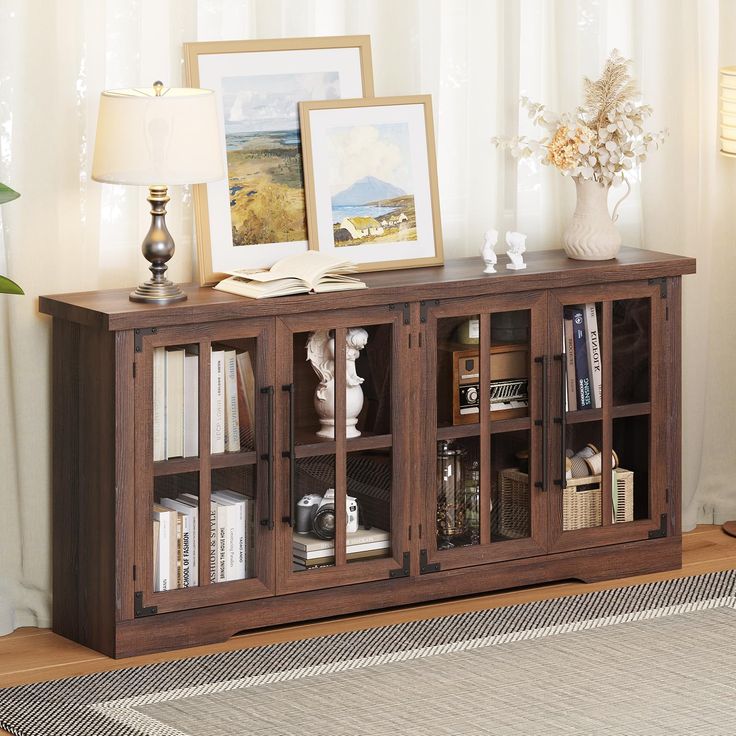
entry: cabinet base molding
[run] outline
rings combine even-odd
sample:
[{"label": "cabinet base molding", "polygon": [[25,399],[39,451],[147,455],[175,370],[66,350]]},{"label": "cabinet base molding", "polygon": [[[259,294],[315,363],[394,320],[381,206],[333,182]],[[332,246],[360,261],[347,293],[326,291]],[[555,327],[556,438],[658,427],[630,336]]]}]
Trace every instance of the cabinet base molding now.
[{"label": "cabinet base molding", "polygon": [[574,579],[589,583],[681,568],[682,540],[677,536],[598,548],[444,571],[420,576],[353,585],[336,589],[320,590],[218,606],[151,616],[117,623],[115,629],[115,644],[105,654],[118,658],[222,642],[236,634],[261,628],[323,618],[326,611],[338,616],[500,590],[561,580]]}]

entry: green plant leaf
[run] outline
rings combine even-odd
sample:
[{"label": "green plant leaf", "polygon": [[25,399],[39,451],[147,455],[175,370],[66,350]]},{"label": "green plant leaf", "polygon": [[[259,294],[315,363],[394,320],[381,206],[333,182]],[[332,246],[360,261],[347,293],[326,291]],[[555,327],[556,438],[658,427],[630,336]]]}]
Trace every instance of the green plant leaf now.
[{"label": "green plant leaf", "polygon": [[20,286],[8,278],[4,276],[0,276],[0,293],[22,295],[25,293]]},{"label": "green plant leaf", "polygon": [[0,182],[0,205],[11,201],[18,198],[20,194]]}]

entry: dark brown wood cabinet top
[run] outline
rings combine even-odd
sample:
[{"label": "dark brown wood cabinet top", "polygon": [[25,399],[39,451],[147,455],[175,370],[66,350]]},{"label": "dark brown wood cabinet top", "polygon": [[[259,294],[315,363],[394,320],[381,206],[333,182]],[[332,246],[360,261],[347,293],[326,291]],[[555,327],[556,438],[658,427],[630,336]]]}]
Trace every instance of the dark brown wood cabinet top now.
[{"label": "dark brown wood cabinet top", "polygon": [[506,255],[499,256],[498,273],[485,275],[481,258],[450,259],[443,267],[419,268],[361,274],[369,289],[357,291],[256,300],[196,286],[184,286],[188,300],[164,307],[133,303],[127,298],[132,288],[44,296],[40,297],[40,311],[58,318],[111,330],[190,324],[196,322],[270,316],[348,307],[370,306],[398,302],[498,294],[593,284],[621,282],[695,273],[696,259],[641,249],[622,248],[618,258],[611,261],[578,261],[567,258],[561,250],[529,252],[526,257],[527,269],[523,271],[505,270]]}]

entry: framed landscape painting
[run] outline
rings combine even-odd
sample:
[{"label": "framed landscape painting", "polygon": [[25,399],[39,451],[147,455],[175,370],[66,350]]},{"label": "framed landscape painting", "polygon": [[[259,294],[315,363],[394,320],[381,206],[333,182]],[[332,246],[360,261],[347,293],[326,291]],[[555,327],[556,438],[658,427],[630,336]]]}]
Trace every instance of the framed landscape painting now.
[{"label": "framed landscape painting", "polygon": [[432,112],[430,95],[406,97],[300,102],[300,111],[310,247],[321,252],[329,252],[356,263],[361,271],[441,265],[443,261]]},{"label": "framed landscape painting", "polygon": [[267,268],[285,256],[304,251],[308,248],[298,103],[304,100],[332,100],[373,95],[370,43],[370,36],[185,43],[188,85],[214,90],[218,101],[222,138],[222,155],[227,167],[227,180],[196,186],[194,192],[200,283],[206,285],[214,283],[233,270]]}]

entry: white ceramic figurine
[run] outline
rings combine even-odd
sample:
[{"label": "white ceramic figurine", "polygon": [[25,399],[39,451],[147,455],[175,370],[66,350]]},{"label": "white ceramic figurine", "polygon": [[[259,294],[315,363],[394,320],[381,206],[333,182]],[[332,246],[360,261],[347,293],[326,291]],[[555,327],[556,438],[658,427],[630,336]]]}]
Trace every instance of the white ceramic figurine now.
[{"label": "white ceramic figurine", "polygon": [[510,270],[523,270],[527,267],[523,260],[523,254],[526,249],[525,245],[526,235],[519,232],[510,231],[506,233],[506,242],[509,248],[506,253],[512,262],[505,266]]},{"label": "white ceramic figurine", "polygon": [[489,274],[496,273],[495,265],[497,262],[497,256],[495,253],[495,249],[498,239],[498,231],[494,229],[485,231],[485,239],[481,250],[481,254],[486,266],[483,272]]}]

